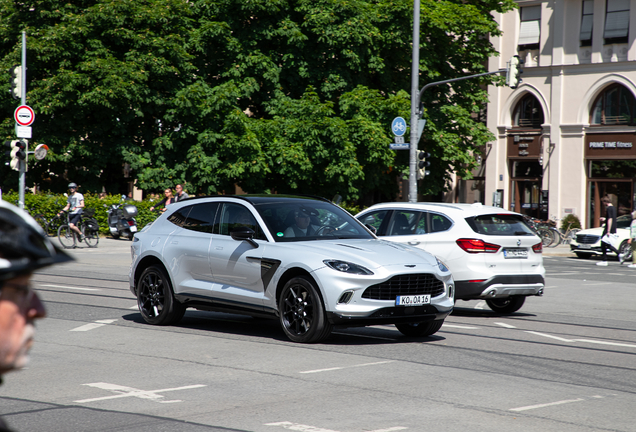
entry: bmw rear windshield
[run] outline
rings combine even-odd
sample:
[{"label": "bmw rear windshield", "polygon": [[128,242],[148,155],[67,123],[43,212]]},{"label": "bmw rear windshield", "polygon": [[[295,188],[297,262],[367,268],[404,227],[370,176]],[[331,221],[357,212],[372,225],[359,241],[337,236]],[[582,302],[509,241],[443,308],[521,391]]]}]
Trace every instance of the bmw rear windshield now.
[{"label": "bmw rear windshield", "polygon": [[489,214],[487,215],[482,215],[466,218],[467,223],[475,232],[483,235],[502,236],[513,236],[534,235],[534,232],[526,225],[521,215],[509,214]]}]

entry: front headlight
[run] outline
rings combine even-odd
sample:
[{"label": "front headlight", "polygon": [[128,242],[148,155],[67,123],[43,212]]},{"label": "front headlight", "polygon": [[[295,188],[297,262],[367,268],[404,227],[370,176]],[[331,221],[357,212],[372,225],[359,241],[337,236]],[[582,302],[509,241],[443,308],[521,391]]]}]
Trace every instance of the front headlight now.
[{"label": "front headlight", "polygon": [[450,271],[446,265],[436,257],[439,269],[443,272],[448,272]]},{"label": "front headlight", "polygon": [[338,260],[324,260],[323,262],[330,268],[338,271],[351,274],[366,275],[373,275],[373,272],[361,266],[356,264]]}]

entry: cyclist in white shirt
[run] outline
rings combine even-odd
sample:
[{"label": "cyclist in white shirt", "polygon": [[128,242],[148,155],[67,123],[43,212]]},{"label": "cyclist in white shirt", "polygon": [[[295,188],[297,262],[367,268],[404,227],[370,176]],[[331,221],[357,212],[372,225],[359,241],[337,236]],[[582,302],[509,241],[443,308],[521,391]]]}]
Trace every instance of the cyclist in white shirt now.
[{"label": "cyclist in white shirt", "polygon": [[69,211],[69,227],[77,234],[80,241],[84,241],[84,236],[78,226],[77,226],[83,212],[83,208],[85,207],[84,198],[82,194],[77,191],[77,184],[71,182],[68,186],[70,192],[67,201],[67,205],[58,213],[58,217],[63,211]]}]

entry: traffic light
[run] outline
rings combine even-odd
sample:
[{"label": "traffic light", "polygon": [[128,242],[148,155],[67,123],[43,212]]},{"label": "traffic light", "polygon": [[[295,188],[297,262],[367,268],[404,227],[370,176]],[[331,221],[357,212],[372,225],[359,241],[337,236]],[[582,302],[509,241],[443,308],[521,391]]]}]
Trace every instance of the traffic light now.
[{"label": "traffic light", "polygon": [[10,92],[14,99],[20,99],[22,95],[22,70],[21,66],[17,66],[11,69],[11,88]]},{"label": "traffic light", "polygon": [[508,63],[506,82],[509,87],[515,90],[522,81],[520,76],[524,71],[520,68],[523,64],[518,55],[516,55],[511,57]]},{"label": "traffic light", "polygon": [[417,178],[418,180],[423,179],[426,175],[430,175],[430,171],[425,169],[430,166],[430,161],[425,159],[430,158],[430,153],[423,151],[418,151],[418,158],[419,160],[418,165]]},{"label": "traffic light", "polygon": [[27,142],[20,140],[15,140],[11,142],[11,149],[10,153],[11,157],[10,167],[14,170],[19,171],[20,169],[20,161],[24,161],[26,159],[27,151]]}]

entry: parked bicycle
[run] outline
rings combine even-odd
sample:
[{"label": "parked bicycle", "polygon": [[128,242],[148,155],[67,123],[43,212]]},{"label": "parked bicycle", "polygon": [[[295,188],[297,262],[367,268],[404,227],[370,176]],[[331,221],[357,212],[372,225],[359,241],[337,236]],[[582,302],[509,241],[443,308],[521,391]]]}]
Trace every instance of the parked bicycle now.
[{"label": "parked bicycle", "polygon": [[570,244],[572,240],[576,237],[576,233],[577,233],[582,229],[576,228],[571,228],[573,222],[570,222],[566,231],[563,233],[555,227],[550,227],[549,229],[553,237],[552,242],[547,247],[555,247],[561,244]]},{"label": "parked bicycle", "polygon": [[550,229],[550,227],[547,223],[537,219],[532,218],[528,216],[524,216],[524,220],[526,223],[535,234],[541,238],[543,248],[544,247],[548,247],[554,240],[554,236]]},{"label": "parked bicycle", "polygon": [[[86,209],[82,215],[78,224],[77,225],[84,237],[84,241],[88,247],[94,248],[97,247],[99,240],[99,225],[96,219],[93,217],[94,213],[94,209]],[[77,237],[77,233],[70,228],[69,221],[69,212],[65,213],[66,222],[58,228],[58,239],[64,248],[76,248],[81,240]]]}]

